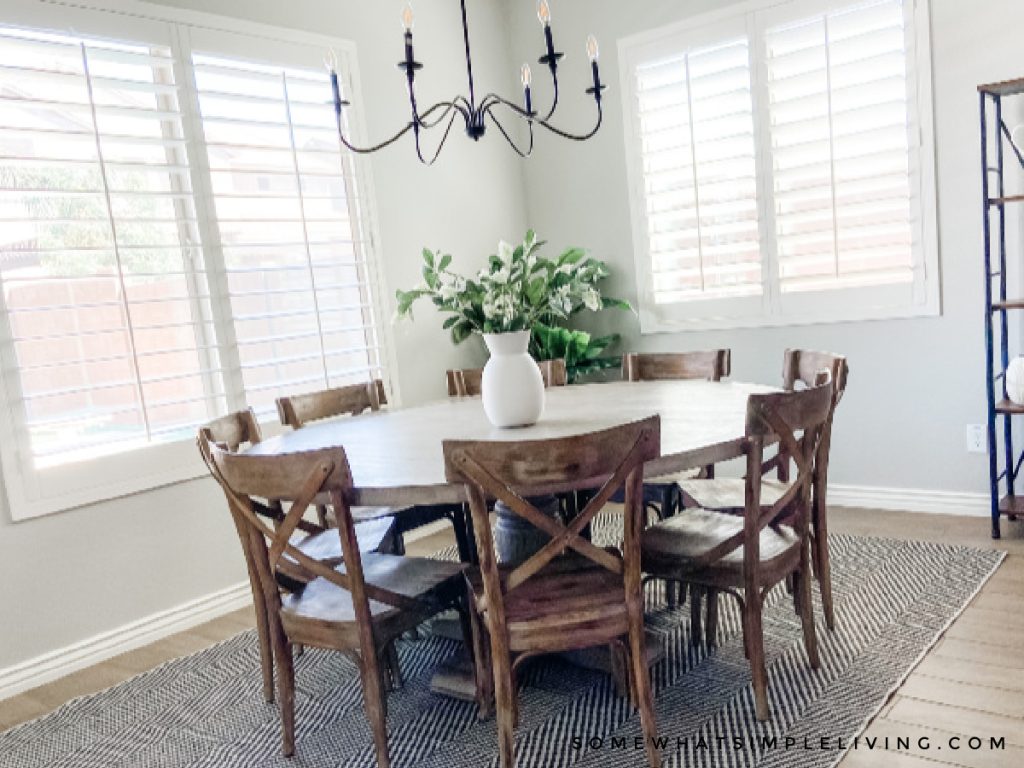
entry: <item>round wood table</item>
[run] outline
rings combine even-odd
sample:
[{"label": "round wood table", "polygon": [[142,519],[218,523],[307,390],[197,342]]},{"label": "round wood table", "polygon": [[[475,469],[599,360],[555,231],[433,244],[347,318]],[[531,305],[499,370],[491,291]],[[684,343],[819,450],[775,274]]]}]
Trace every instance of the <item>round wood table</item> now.
[{"label": "round wood table", "polygon": [[354,479],[353,503],[360,506],[394,506],[444,504],[465,502],[463,488],[446,482],[441,442],[446,439],[519,441],[579,435],[658,414],[661,418],[661,457],[647,464],[644,475],[651,477],[715,463],[738,456],[744,434],[747,395],[773,391],[778,389],[742,382],[683,381],[621,382],[548,388],[544,414],[537,424],[526,428],[498,429],[488,423],[479,397],[455,398],[414,407],[390,409],[314,424],[269,438],[249,449],[249,454],[274,455],[328,447],[344,446]]},{"label": "round wood table", "polygon": [[[740,456],[744,434],[747,396],[777,389],[741,382],[681,381],[627,382],[567,386],[547,389],[545,413],[535,426],[515,429],[498,429],[488,423],[479,397],[455,398],[415,407],[390,409],[314,424],[269,438],[247,450],[250,454],[271,455],[342,446],[346,452],[354,480],[352,504],[360,506],[391,506],[459,504],[465,501],[463,487],[446,482],[441,442],[447,439],[516,441],[574,436],[657,415],[661,416],[661,456],[644,467],[648,478],[714,463]],[[430,686],[437,693],[473,701],[475,693],[472,666],[464,654],[441,665]],[[573,653],[572,662],[615,673],[605,648]],[[655,637],[648,636],[647,663],[654,664],[663,652]]]}]

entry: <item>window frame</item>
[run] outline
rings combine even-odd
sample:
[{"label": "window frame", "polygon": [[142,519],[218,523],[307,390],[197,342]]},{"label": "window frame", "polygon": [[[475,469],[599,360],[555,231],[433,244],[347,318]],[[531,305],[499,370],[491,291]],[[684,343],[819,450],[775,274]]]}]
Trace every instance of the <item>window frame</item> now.
[{"label": "window frame", "polygon": [[[915,111],[909,126],[910,168],[912,214],[916,214],[912,248],[915,276],[911,283],[782,293],[780,286],[772,187],[767,67],[764,30],[785,22],[858,5],[856,0],[749,0],[658,28],[618,40],[620,86],[629,201],[641,334],[687,331],[789,326],[933,316],[941,315],[941,282],[937,214],[929,0],[902,0],[907,35],[908,108]],[[657,305],[652,290],[652,262],[648,232],[640,121],[636,108],[637,93],[635,73],[639,65],[724,39],[722,30],[736,32],[745,27],[749,44],[758,198],[758,214],[762,253],[763,289],[759,308],[751,308],[751,296],[732,299],[703,299]]]},{"label": "window frame", "polygon": [[[312,53],[333,48],[338,57],[343,90],[358,100],[360,83],[355,44],[348,40],[265,25],[202,12],[159,7],[130,0],[93,0],[84,6],[68,7],[46,0],[11,0],[5,7],[0,22],[21,27],[116,40],[153,42],[163,36],[173,55],[175,80],[179,87],[179,104],[186,141],[207,276],[193,275],[189,282],[208,280],[219,352],[230,357],[222,366],[225,396],[230,410],[246,407],[231,322],[224,260],[216,232],[217,220],[210,194],[203,129],[191,67],[191,34],[233,37],[251,48],[250,60],[268,60],[296,67],[299,63],[278,51],[307,50],[308,67],[320,62]],[[2,292],[0,296],[0,460],[10,515],[13,522],[30,519],[203,477],[206,472],[191,439],[149,443],[123,451],[39,469],[34,466],[20,400],[20,379]],[[379,255],[380,238],[371,168],[365,158],[351,158],[341,155],[359,192],[360,215],[352,226],[363,231],[364,286],[391,402],[400,403],[394,346],[383,300],[386,295]],[[360,113],[352,114],[348,128],[357,142],[366,136]],[[281,430],[276,422],[266,424],[268,435]]]}]

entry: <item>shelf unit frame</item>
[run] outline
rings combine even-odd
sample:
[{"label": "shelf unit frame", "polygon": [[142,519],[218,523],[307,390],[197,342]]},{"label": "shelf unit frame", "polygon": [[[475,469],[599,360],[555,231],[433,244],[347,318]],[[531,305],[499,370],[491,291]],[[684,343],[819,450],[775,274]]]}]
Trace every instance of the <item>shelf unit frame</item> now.
[{"label": "shelf unit frame", "polygon": [[[1024,309],[1024,297],[1007,297],[1007,206],[1024,202],[1024,195],[1006,193],[1005,174],[1008,148],[1018,164],[1024,169],[1024,153],[1014,141],[1003,115],[1003,98],[1024,95],[1024,78],[979,86],[984,235],[986,382],[987,406],[987,431],[992,537],[999,540],[1001,533],[1001,518],[1005,514],[1011,521],[1024,514],[1024,497],[1017,497],[1016,484],[1024,458],[1024,451],[1018,456],[1014,449],[1013,416],[1024,414],[1024,406],[1012,403],[1007,396],[1006,373],[1009,363],[1009,312]],[[1003,446],[999,451],[1000,430]]]}]

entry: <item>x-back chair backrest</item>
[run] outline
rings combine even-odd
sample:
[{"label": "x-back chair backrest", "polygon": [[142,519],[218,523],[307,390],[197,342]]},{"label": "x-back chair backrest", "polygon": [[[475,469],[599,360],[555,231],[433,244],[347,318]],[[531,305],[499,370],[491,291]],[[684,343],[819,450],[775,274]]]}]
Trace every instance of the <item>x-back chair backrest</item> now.
[{"label": "x-back chair backrest", "polygon": [[[833,393],[830,374],[823,372],[818,375],[816,386],[799,391],[751,395],[748,399],[746,422],[746,437],[748,456],[748,468],[745,503],[746,529],[748,534],[760,531],[783,515],[796,521],[796,526],[801,529],[807,523],[815,463],[822,432],[831,412]],[[765,440],[777,439],[780,449],[794,461],[797,472],[796,477],[776,503],[764,509],[760,504],[761,468]]]},{"label": "x-back chair backrest", "polygon": [[[253,456],[228,452],[216,444],[208,445],[211,470],[224,489],[233,513],[248,533],[267,599],[279,599],[273,575],[283,557],[288,557],[314,575],[325,579],[351,593],[357,621],[370,622],[369,599],[402,609],[416,610],[424,607],[420,601],[365,582],[360,554],[348,500],[352,484],[350,469],[345,452],[341,447],[276,456]],[[336,513],[345,567],[345,574],[307,555],[292,544],[290,539],[303,522],[303,515],[318,498],[328,498]],[[290,505],[276,528],[270,526],[256,513],[262,499],[277,502],[284,500]]]},{"label": "x-back chair backrest", "polygon": [[223,445],[230,451],[236,451],[245,444],[253,445],[261,442],[262,436],[260,427],[252,409],[248,408],[216,419],[200,427],[200,433],[211,442]]},{"label": "x-back chair backrest", "polygon": [[622,379],[628,381],[638,381],[692,379],[705,379],[711,381],[718,381],[731,374],[731,353],[729,349],[714,350],[679,353],[628,354],[623,356]]},{"label": "x-back chair backrest", "polygon": [[277,407],[280,421],[283,425],[298,429],[310,422],[345,415],[358,415],[368,410],[376,411],[388,403],[383,382],[380,378],[368,382],[299,395],[283,397],[277,400]]},{"label": "x-back chair backrest", "polygon": [[834,393],[833,409],[842,398],[846,388],[848,376],[848,365],[845,357],[829,353],[797,349],[787,349],[784,355],[783,378],[783,385],[786,390],[793,391],[798,381],[809,387],[814,385],[822,371],[826,371],[830,374]]},{"label": "x-back chair backrest", "polygon": [[[444,451],[447,479],[465,484],[474,521],[485,579],[499,579],[494,560],[487,514],[487,497],[501,501],[517,515],[549,535],[551,540],[535,554],[508,573],[503,585],[505,593],[515,589],[569,549],[614,573],[624,574],[623,560],[614,553],[596,546],[580,535],[619,488],[626,487],[626,553],[628,558],[631,544],[638,542],[642,517],[640,500],[643,464],[660,455],[660,418],[656,417],[585,435],[566,438],[518,442],[444,441]],[[601,487],[578,515],[565,525],[541,513],[527,498]]]},{"label": "x-back chair backrest", "polygon": [[[475,396],[481,394],[483,369],[453,369],[446,372],[447,388],[449,397],[456,397]],[[537,362],[545,387],[558,387],[567,385],[568,381],[565,359],[555,359]]]},{"label": "x-back chair backrest", "polygon": [[[819,456],[821,468],[825,469],[830,448],[832,423],[835,411],[845,392],[848,376],[848,365],[845,357],[831,353],[797,349],[787,349],[784,354],[783,377],[783,386],[788,391],[794,391],[799,383],[807,387],[814,386],[824,371],[830,375],[833,389],[833,398],[829,414],[819,444]],[[777,456],[765,464],[765,472],[773,466],[778,468],[780,480],[788,480],[789,466],[784,451],[780,451]]]},{"label": "x-back chair backrest", "polygon": [[[254,445],[262,441],[261,429],[252,409],[248,408],[218,418],[200,427],[198,431],[197,444],[200,454],[211,473],[215,474],[211,465],[210,445],[217,445],[231,452],[236,452],[247,445]],[[270,504],[257,507],[258,514],[276,521],[283,516],[279,504]]]}]

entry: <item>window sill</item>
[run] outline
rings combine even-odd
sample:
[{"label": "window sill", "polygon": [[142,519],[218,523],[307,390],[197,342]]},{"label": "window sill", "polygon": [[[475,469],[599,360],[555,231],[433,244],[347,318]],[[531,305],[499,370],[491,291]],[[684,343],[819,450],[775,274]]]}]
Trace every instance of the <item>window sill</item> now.
[{"label": "window sill", "polygon": [[642,335],[686,332],[788,327],[883,321],[941,316],[940,302],[936,298],[925,303],[916,305],[836,308],[828,311],[818,311],[794,314],[763,314],[750,316],[685,316],[683,305],[663,305],[654,311],[644,305],[639,308],[640,329]]}]

